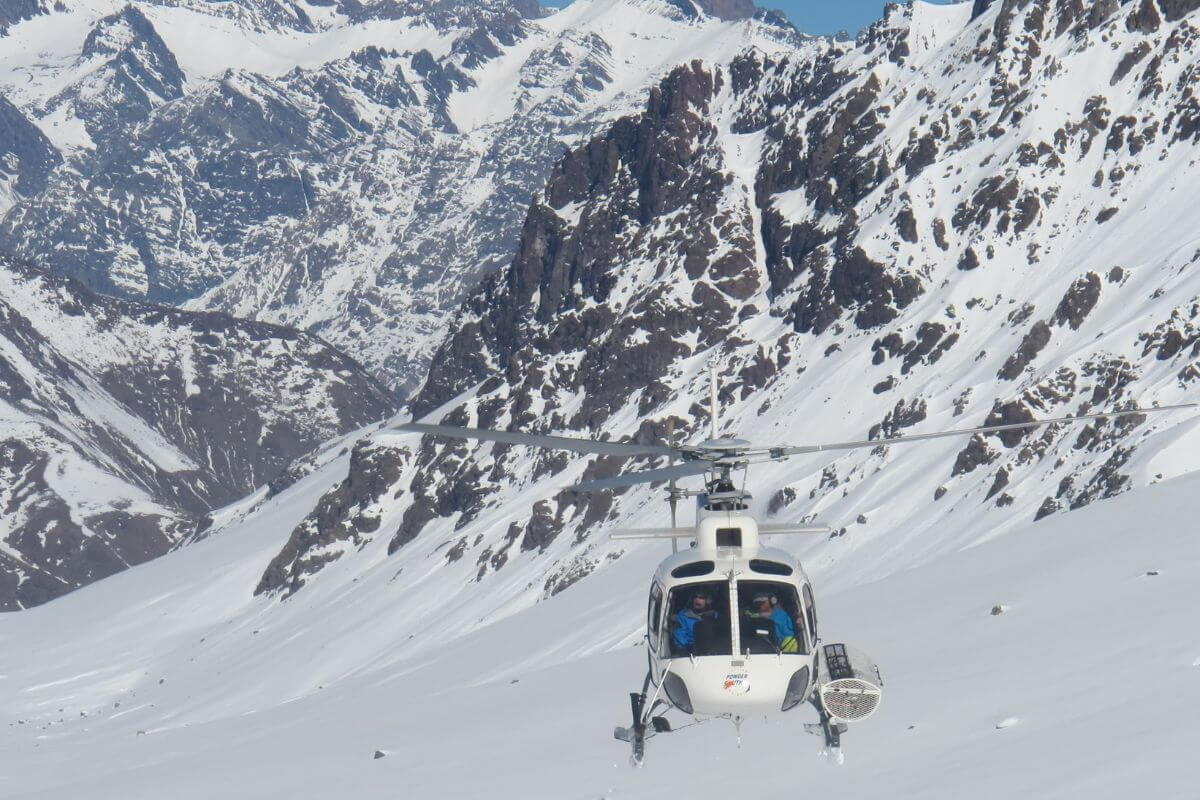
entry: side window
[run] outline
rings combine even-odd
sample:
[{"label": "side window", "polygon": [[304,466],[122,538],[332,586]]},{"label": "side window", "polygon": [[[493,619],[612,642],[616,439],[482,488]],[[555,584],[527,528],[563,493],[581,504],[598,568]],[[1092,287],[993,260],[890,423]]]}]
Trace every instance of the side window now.
[{"label": "side window", "polygon": [[809,631],[813,639],[814,643],[818,637],[816,612],[811,588],[807,583],[803,587],[803,600]]},{"label": "side window", "polygon": [[648,616],[647,628],[652,642],[657,643],[661,616],[661,611],[663,595],[661,589],[657,583],[652,586],[649,599]]}]

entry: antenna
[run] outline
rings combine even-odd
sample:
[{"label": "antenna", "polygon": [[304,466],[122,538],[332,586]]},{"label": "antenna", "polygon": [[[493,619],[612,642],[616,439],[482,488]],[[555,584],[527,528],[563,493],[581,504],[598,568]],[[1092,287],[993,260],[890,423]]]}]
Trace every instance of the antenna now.
[{"label": "antenna", "polygon": [[718,439],[718,410],[717,371],[717,363],[715,358],[709,361],[708,365],[710,389],[710,414],[711,434],[710,438],[714,440]]},{"label": "antenna", "polygon": [[[669,501],[671,513],[671,529],[677,528],[677,489],[676,480],[673,476],[669,483]],[[675,444],[674,439],[674,416],[668,416],[667,427],[668,446],[674,448]],[[678,546],[677,539],[672,536],[672,550],[673,554],[678,552]],[[675,461],[674,455],[671,455],[670,464],[673,465]]]}]

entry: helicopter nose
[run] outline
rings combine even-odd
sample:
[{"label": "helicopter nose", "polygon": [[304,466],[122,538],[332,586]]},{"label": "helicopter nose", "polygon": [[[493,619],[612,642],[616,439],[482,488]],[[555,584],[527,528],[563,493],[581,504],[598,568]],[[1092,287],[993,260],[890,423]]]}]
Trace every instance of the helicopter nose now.
[{"label": "helicopter nose", "polygon": [[[772,654],[732,660],[727,656],[674,660],[664,684],[672,701],[683,710],[675,696],[685,693],[692,710],[684,712],[706,715],[761,713],[779,712],[789,700],[789,687],[797,698],[790,708],[804,699],[808,691],[808,664],[806,659]],[[794,677],[801,671],[805,673],[800,687]]]}]

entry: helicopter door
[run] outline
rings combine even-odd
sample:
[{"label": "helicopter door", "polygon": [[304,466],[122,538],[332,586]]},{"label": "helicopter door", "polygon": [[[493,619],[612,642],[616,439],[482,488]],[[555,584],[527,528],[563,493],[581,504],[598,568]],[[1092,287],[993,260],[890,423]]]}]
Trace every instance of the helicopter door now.
[{"label": "helicopter door", "polygon": [[817,623],[815,608],[811,587],[806,583],[802,587],[803,602],[806,620],[811,642],[814,646],[818,638]]},{"label": "helicopter door", "polygon": [[661,587],[656,583],[651,586],[648,606],[647,631],[650,650],[656,654],[659,650],[663,594]]}]

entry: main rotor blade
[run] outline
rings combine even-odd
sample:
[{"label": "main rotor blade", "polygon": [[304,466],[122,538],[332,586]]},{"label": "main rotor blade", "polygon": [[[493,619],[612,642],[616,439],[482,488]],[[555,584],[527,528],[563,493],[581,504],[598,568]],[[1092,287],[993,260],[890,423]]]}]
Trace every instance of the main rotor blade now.
[{"label": "main rotor blade", "polygon": [[633,485],[646,482],[652,482],[703,474],[711,468],[711,463],[706,461],[692,461],[661,468],[646,470],[619,475],[612,477],[583,482],[570,488],[577,492],[586,492],[597,491]]},{"label": "main rotor blade", "polygon": [[792,455],[827,451],[856,449],[966,435],[1032,428],[1054,424],[1150,413],[1198,407],[1200,403],[1193,402],[1173,405],[1138,408],[1091,414],[1069,416],[1024,422],[993,425],[880,439],[792,447],[770,448],[768,452],[771,458],[781,458]]},{"label": "main rotor blade", "polygon": [[691,538],[696,537],[696,530],[692,528],[658,528],[624,529],[613,532],[608,536],[612,540],[668,539]]},{"label": "main rotor blade", "polygon": [[680,452],[674,448],[656,445],[644,445],[510,431],[500,431],[428,424],[411,422],[396,426],[395,430],[452,438],[491,441],[557,450],[622,457],[651,456],[666,456],[679,457]]},{"label": "main rotor blade", "polygon": [[760,535],[808,534],[826,534],[832,531],[831,527],[823,525],[813,526],[807,526],[796,524],[780,523],[782,524],[768,523],[761,523],[757,526]]}]

